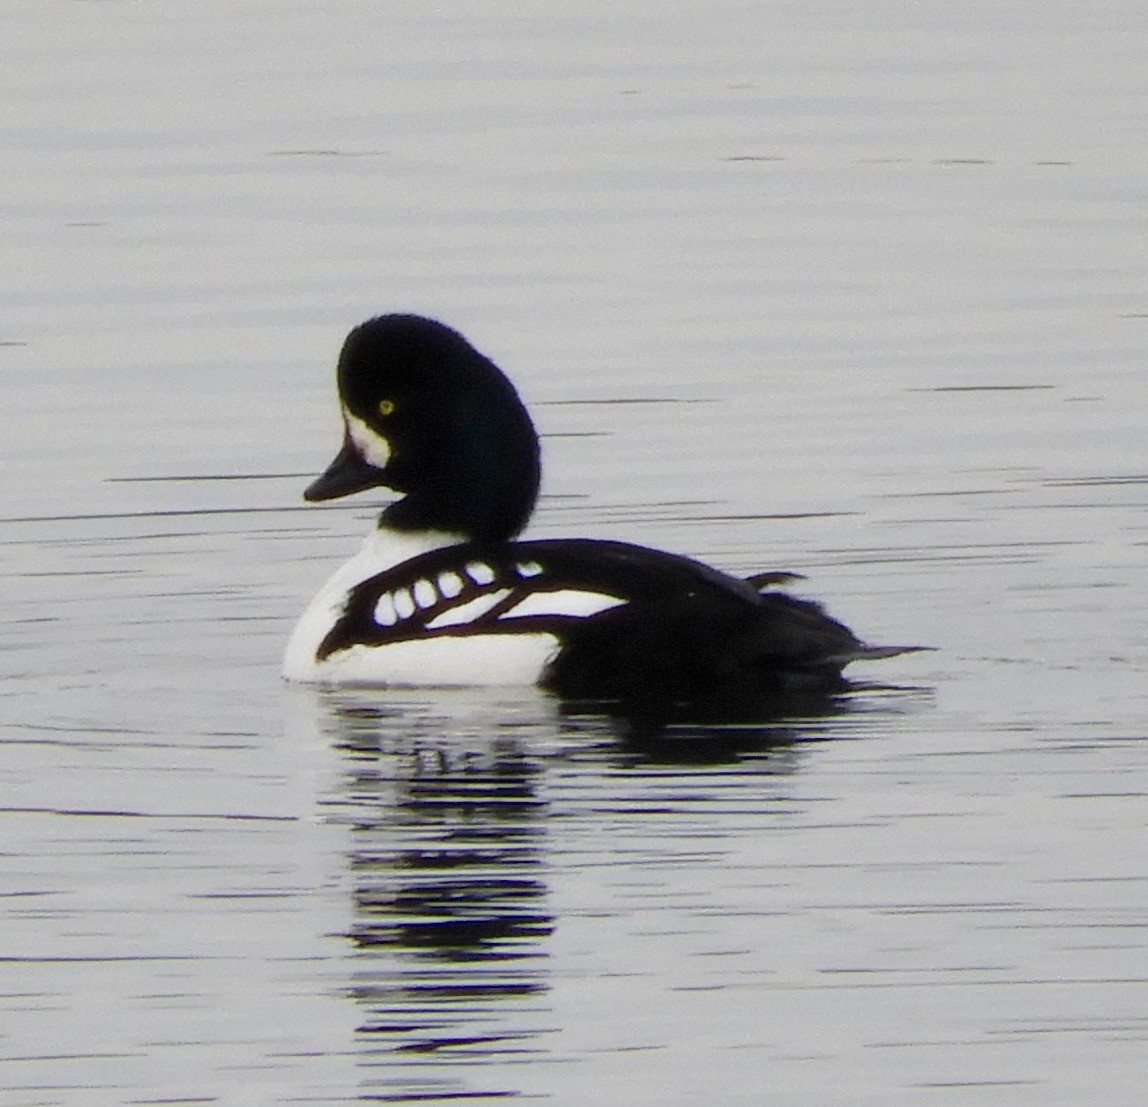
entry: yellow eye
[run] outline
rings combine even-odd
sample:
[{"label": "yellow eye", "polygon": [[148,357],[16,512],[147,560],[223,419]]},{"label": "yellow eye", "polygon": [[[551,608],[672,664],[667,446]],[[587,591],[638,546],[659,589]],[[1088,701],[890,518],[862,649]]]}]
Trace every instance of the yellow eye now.
[{"label": "yellow eye", "polygon": [[392,414],[395,410],[396,405],[391,399],[382,399],[378,405],[378,409],[381,415],[388,416]]}]

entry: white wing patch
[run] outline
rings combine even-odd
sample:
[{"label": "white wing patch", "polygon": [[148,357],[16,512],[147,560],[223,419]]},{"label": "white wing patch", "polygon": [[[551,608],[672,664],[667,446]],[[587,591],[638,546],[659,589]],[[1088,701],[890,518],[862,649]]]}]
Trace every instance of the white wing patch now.
[{"label": "white wing patch", "polygon": [[[496,617],[553,616],[587,617],[626,601],[600,593],[573,589],[527,592],[511,602]],[[411,618],[417,609],[428,610],[442,600],[448,602],[462,593],[463,586],[457,575],[444,573],[438,577],[439,589],[428,580],[420,579],[409,588],[398,588],[382,595],[376,603],[373,614],[376,624],[382,627],[392,627]],[[473,623],[514,595],[514,588],[500,588],[485,592],[475,598],[452,606],[431,618],[423,625],[426,630],[436,630]],[[467,565],[468,576],[483,575],[479,570],[490,568],[480,563]],[[443,586],[443,577],[450,577],[449,588]]]},{"label": "white wing patch", "polygon": [[375,622],[381,626],[394,626],[398,621],[399,617],[395,607],[394,600],[390,593],[384,593],[377,602],[373,615]]},{"label": "white wing patch", "polygon": [[464,585],[462,579],[458,574],[452,571],[446,571],[439,574],[437,578],[438,587],[443,597],[449,599],[457,597],[462,592]]},{"label": "white wing patch", "polygon": [[413,613],[415,609],[415,602],[409,591],[405,588],[399,588],[392,594],[395,609],[399,616],[400,620],[408,619]]},{"label": "white wing patch", "polygon": [[510,593],[510,589],[501,589],[480,596],[473,600],[451,608],[427,622],[426,629],[431,630],[449,626],[463,625],[472,622],[502,602]]},{"label": "white wing patch", "polygon": [[428,580],[420,579],[413,585],[413,591],[415,603],[419,608],[426,609],[432,607],[437,601],[438,597],[434,586]]},{"label": "white wing patch", "polygon": [[476,584],[480,586],[487,586],[494,582],[496,574],[490,565],[483,562],[473,561],[467,563],[464,567],[465,574]]},{"label": "white wing patch", "polygon": [[543,615],[590,616],[611,607],[618,606],[625,602],[617,598],[599,593],[575,590],[559,590],[550,592],[533,592],[528,594],[507,613],[511,616]]}]

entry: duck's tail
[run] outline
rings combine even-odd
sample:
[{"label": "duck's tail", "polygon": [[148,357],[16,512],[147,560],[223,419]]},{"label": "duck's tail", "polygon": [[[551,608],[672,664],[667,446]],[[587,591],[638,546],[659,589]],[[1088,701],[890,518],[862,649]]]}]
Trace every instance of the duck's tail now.
[{"label": "duck's tail", "polygon": [[835,655],[829,660],[844,665],[854,661],[863,660],[877,660],[889,658],[903,654],[915,652],[933,652],[937,647],[916,645],[912,646],[875,646],[860,644],[857,647],[843,653]]}]

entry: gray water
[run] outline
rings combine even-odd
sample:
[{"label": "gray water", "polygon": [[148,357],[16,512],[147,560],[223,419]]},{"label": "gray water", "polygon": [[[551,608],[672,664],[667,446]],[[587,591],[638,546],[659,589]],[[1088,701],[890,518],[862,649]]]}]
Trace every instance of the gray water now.
[{"label": "gray water", "polygon": [[[112,0],[7,5],[0,11],[1,377],[4,387],[0,537],[6,620],[0,625],[0,1099],[6,1104],[477,1102],[951,1105],[1133,1103],[1142,1095],[1148,1035],[1146,477],[1145,10],[1119,2],[527,4]],[[531,534],[612,536],[693,554],[736,573],[784,567],[868,640],[938,646],[855,674],[869,683],[831,713],[732,726],[651,728],[568,710],[532,691],[326,693],[281,685],[278,658],[294,617],[331,568],[353,551],[383,499],[304,507],[299,492],[337,445],[332,362],[347,328],[380,310],[422,310],[458,327],[513,375],[544,433],[545,497]]]}]

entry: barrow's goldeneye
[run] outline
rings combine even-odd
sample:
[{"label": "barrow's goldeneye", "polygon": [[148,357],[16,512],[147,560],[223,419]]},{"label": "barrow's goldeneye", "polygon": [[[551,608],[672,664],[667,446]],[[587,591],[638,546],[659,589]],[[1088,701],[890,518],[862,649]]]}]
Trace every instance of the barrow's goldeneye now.
[{"label": "barrow's goldeneye", "polygon": [[331,577],[300,618],[286,649],[283,674],[292,681],[353,685],[457,685],[534,683],[564,698],[605,700],[652,696],[692,699],[748,690],[767,695],[841,690],[843,667],[857,659],[886,657],[918,647],[868,647],[814,603],[773,589],[796,574],[766,573],[741,580],[683,556],[623,542],[586,539],[515,540],[531,516],[541,479],[538,440],[530,417],[507,377],[459,333],[439,322],[414,315],[390,314],[369,320],[350,331],[338,360],[337,379],[345,431],[342,448],[328,469],[304,491],[306,501],[324,501],[384,485],[402,496],[385,509],[361,551]]}]

